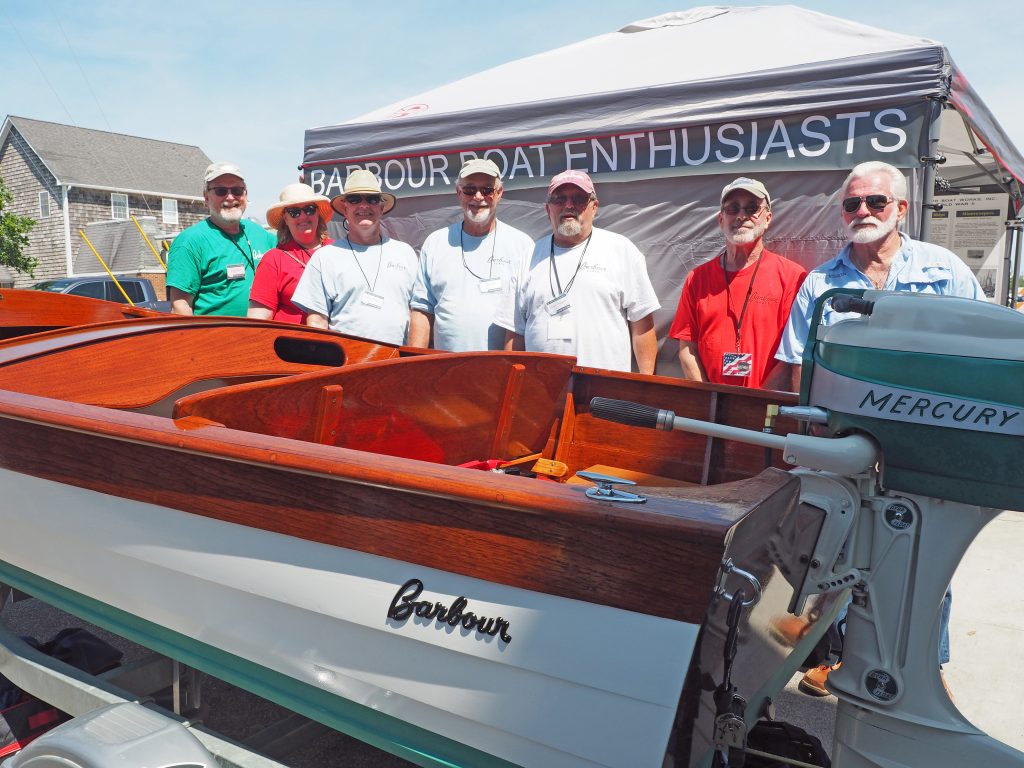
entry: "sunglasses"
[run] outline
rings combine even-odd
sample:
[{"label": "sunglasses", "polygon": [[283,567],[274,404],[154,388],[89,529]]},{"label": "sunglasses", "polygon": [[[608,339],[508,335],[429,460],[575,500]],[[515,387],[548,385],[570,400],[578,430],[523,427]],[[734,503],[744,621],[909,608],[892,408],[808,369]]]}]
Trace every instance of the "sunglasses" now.
[{"label": "sunglasses", "polygon": [[478,192],[484,197],[488,197],[494,194],[496,188],[492,186],[484,187],[477,187],[472,185],[468,185],[461,188],[461,193],[467,197],[475,197]]},{"label": "sunglasses", "polygon": [[556,206],[564,206],[569,200],[577,207],[581,208],[589,204],[592,199],[590,195],[582,193],[577,193],[572,195],[553,195],[548,198],[549,203]]},{"label": "sunglasses", "polygon": [[737,203],[732,203],[721,208],[724,214],[731,216],[736,216],[742,211],[748,217],[755,218],[763,209],[762,204],[749,204],[742,206]]},{"label": "sunglasses", "polygon": [[293,207],[285,208],[284,212],[293,219],[297,219],[301,214],[312,215],[318,212],[318,207],[313,204],[309,204],[302,207]]},{"label": "sunglasses", "polygon": [[854,213],[859,210],[862,202],[866,204],[869,209],[875,211],[882,211],[889,203],[894,201],[894,199],[881,194],[874,194],[861,197],[851,197],[845,198],[842,202],[843,210],[848,213]]},{"label": "sunglasses", "polygon": [[365,202],[370,205],[379,205],[382,201],[382,196],[377,194],[363,195],[357,194],[345,195],[345,203],[357,205]]},{"label": "sunglasses", "polygon": [[212,191],[218,196],[225,197],[229,192],[236,197],[243,197],[246,193],[246,187],[242,186],[234,186],[230,187],[222,186],[217,186],[215,187],[207,187],[208,191]]}]

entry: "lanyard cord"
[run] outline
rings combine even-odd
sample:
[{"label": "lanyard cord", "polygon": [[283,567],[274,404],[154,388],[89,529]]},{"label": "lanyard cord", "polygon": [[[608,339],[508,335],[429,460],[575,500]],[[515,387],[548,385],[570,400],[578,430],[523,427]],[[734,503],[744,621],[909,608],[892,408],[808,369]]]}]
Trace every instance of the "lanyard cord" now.
[{"label": "lanyard cord", "polygon": [[[478,275],[469,268],[466,258],[464,243],[464,224],[460,222],[460,249],[462,256],[462,262],[466,270],[479,281],[485,280],[482,276]],[[489,266],[487,279],[493,278],[493,266],[497,235],[497,225],[493,232],[483,237],[485,238],[489,235],[493,234],[491,254],[490,258],[488,262]]]},{"label": "lanyard cord", "polygon": [[295,244],[306,254],[307,258],[305,262],[301,261],[298,257],[296,257],[292,251],[282,249],[284,253],[285,253],[298,264],[303,267],[307,266],[312,257],[312,254],[322,246],[319,245],[315,246],[312,253],[296,241],[295,240]]},{"label": "lanyard cord", "polygon": [[[583,263],[592,235],[592,231],[584,243],[584,247],[575,271],[572,277],[563,291],[555,262],[554,245],[554,237],[552,234],[549,254],[549,288],[551,289],[553,297],[558,297],[568,293],[571,289]],[[552,272],[558,289],[556,294],[554,288],[551,282]],[[567,250],[567,252],[573,250],[577,245]]]},{"label": "lanyard cord", "polygon": [[251,243],[245,235],[243,230],[242,234],[249,248],[249,254],[246,254],[235,239],[228,237],[229,240],[243,256],[243,257],[255,274],[254,252]]},{"label": "lanyard cord", "polygon": [[377,270],[373,284],[371,285],[355,251],[349,238],[345,237],[349,249],[366,282],[371,294],[375,294],[375,287],[379,277],[382,259],[382,244],[383,240],[381,234],[379,242]]},{"label": "lanyard cord", "polygon": [[[748,305],[754,283],[763,257],[763,253],[759,257],[755,265],[738,319],[734,319],[736,344],[736,351],[739,352],[741,344],[741,327]],[[726,268],[727,253],[723,252],[722,257],[722,266],[726,284],[727,296],[727,308],[731,313],[732,309],[732,305],[730,289],[732,281]]]}]

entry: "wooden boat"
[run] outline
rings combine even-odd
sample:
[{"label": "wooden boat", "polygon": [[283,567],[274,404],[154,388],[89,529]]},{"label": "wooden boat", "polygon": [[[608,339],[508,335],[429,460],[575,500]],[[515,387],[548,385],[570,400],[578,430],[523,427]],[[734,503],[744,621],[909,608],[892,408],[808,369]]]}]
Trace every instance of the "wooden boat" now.
[{"label": "wooden boat", "polygon": [[[803,660],[851,585],[856,591],[842,673],[838,675],[841,765],[913,765],[923,749],[930,765],[1024,765],[1024,756],[978,733],[943,695],[933,657],[940,597],[965,547],[994,511],[921,495],[936,479],[921,476],[908,445],[884,454],[896,438],[856,410],[884,405],[882,394],[837,400],[828,377],[848,366],[846,387],[880,385],[855,380],[867,353],[899,356],[885,334],[921,317],[896,300],[867,319],[870,345],[838,326],[818,341],[833,367],[810,368],[810,401],[832,398],[829,408],[794,409],[795,396],[577,368],[568,357],[523,353],[425,354],[208,389],[179,398],[169,417],[145,413],[152,396],[108,402],[86,391],[105,389],[93,374],[72,397],[36,383],[78,350],[25,346],[0,361],[0,581],[422,765],[664,766],[708,765],[715,750],[728,751]],[[598,396],[671,410],[671,424],[695,431],[648,431],[596,417]],[[971,304],[919,348],[945,351],[955,328],[957,350],[978,347],[962,329],[987,314]],[[821,423],[836,439],[795,435],[795,416]],[[617,494],[611,485],[629,479],[643,503]],[[800,616],[806,628],[795,636],[782,632],[782,621]],[[141,335],[117,350],[123,355],[146,348]],[[819,469],[782,471],[781,458]],[[945,425],[928,434],[938,448]]]},{"label": "wooden boat", "polygon": [[[171,399],[198,388],[296,371],[262,366],[235,334],[286,333],[272,323],[142,321],[42,334],[0,348],[0,466],[4,540],[35,543],[0,547],[0,579],[196,666],[423,764],[659,765],[666,748],[706,752],[711,735],[697,693],[678,710],[697,642],[708,670],[720,665],[724,606],[705,618],[728,542],[738,552],[794,516],[798,484],[759,448],[680,434],[658,434],[639,442],[633,429],[593,418],[586,404],[597,395],[673,404],[682,414],[762,428],[766,406],[793,402],[792,396],[577,369],[571,358],[523,353],[432,355],[376,362],[201,392],[179,400],[172,418],[161,417]],[[588,469],[632,475],[649,500],[626,508],[589,497],[576,471]],[[748,668],[733,677],[752,698],[793,649],[763,635]],[[157,368],[108,390],[113,368],[97,368],[139,360],[142,352]],[[794,589],[786,580],[762,575],[766,601],[783,613]],[[543,471],[536,478],[479,470],[501,460]],[[194,337],[206,360],[180,354],[184,339]],[[382,346],[359,359],[396,358],[403,351]],[[212,370],[196,385],[188,369]]]},{"label": "wooden boat", "polygon": [[75,295],[52,293],[35,290],[13,289],[0,289],[0,340],[43,331],[108,321],[166,315],[157,311]]}]

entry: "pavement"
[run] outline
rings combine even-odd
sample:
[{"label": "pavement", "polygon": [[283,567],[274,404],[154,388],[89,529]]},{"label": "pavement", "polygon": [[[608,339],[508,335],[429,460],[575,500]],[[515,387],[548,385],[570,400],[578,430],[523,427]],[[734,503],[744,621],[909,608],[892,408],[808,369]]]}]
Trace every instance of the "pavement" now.
[{"label": "pavement", "polygon": [[[954,600],[950,626],[951,660],[944,673],[963,715],[982,731],[1024,752],[1024,719],[1017,708],[1024,697],[1024,608],[1024,563],[1018,553],[1024,553],[1024,513],[1004,512],[984,529],[968,551],[953,579]],[[284,713],[278,707],[209,677],[203,686],[209,726],[231,738],[245,739]],[[293,768],[397,768],[411,764],[333,731],[312,739],[303,749],[290,755],[287,764]],[[776,701],[777,718],[801,726],[820,739],[831,754],[836,697],[817,698],[798,692],[798,673]],[[45,638],[66,625],[83,623],[33,599],[5,608],[3,617],[18,631]],[[144,650],[95,628],[95,632],[126,650],[130,659]]]}]

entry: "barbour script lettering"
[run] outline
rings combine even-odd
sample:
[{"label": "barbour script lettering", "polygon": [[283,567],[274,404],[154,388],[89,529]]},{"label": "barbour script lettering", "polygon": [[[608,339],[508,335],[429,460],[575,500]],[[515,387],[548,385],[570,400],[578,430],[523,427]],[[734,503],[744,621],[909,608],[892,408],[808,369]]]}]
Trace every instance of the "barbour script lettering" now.
[{"label": "barbour script lettering", "polygon": [[962,401],[936,400],[926,397],[918,397],[915,401],[914,396],[881,390],[868,389],[857,408],[861,411],[874,411],[883,416],[888,414],[912,416],[941,425],[972,424],[1002,428],[1019,416],[1021,411],[980,405]]},{"label": "barbour script lettering", "polygon": [[439,624],[454,627],[460,626],[466,630],[493,637],[497,636],[503,642],[510,643],[511,639],[509,622],[501,617],[488,618],[466,610],[470,603],[465,596],[458,596],[449,607],[440,602],[425,600],[418,600],[424,589],[423,581],[414,578],[409,580],[398,589],[388,609],[388,618],[398,622],[403,622],[414,616],[428,620],[435,620]]}]

